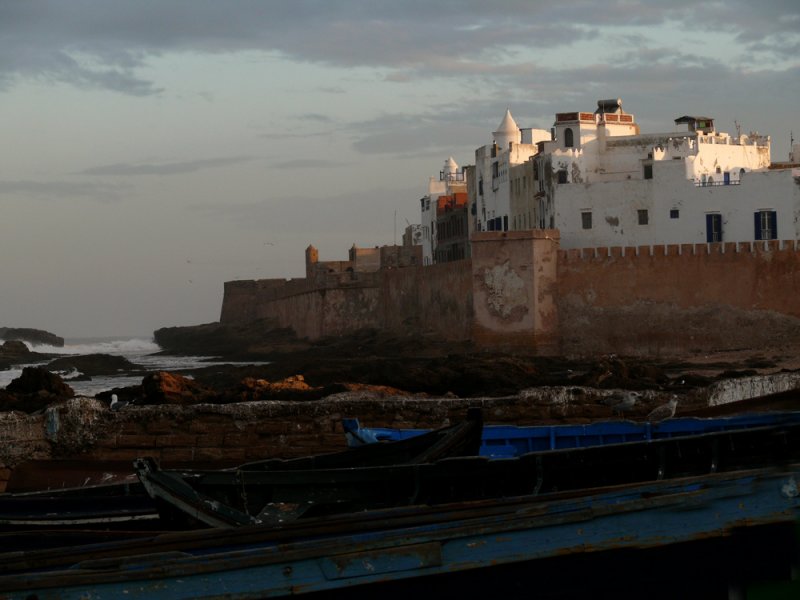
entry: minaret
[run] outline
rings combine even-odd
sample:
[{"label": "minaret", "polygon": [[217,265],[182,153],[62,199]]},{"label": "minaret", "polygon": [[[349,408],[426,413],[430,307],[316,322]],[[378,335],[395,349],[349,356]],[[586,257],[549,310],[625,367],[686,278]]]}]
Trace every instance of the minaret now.
[{"label": "minaret", "polygon": [[501,150],[508,150],[510,142],[521,143],[521,132],[517,124],[513,118],[508,108],[505,115],[499,126],[497,131],[493,132],[494,141]]},{"label": "minaret", "polygon": [[445,161],[444,166],[442,173],[442,179],[447,181],[454,180],[457,173],[459,167],[455,160],[454,160],[452,156]]}]

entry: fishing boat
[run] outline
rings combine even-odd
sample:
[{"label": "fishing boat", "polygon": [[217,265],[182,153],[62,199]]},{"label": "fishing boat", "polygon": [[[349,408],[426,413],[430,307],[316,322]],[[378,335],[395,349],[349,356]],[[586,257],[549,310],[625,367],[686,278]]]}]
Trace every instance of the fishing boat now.
[{"label": "fishing boat", "polygon": [[419,504],[430,505],[524,495],[538,495],[560,491],[640,483],[782,464],[800,459],[800,422],[785,423],[650,440],[532,452],[513,458],[494,459],[480,456],[447,457],[436,461],[361,467],[281,470],[243,468],[221,471],[187,471],[163,470],[151,459],[143,458],[135,461],[135,468],[145,488],[166,512],[172,511],[175,515],[161,517],[177,520],[181,517],[215,527],[237,527],[254,524],[278,524],[307,517]]},{"label": "fishing boat", "polygon": [[[300,520],[278,526],[248,526],[236,529],[212,529],[166,534],[142,540],[36,552],[0,554],[0,598],[68,599],[93,597],[202,598],[263,598],[343,590],[351,597],[373,597],[389,590],[433,590],[439,577],[450,584],[478,582],[480,574],[496,589],[504,578],[496,570],[518,565],[521,575],[545,571],[545,577],[525,580],[526,591],[562,581],[562,585],[584,585],[583,593],[596,592],[601,582],[584,576],[576,561],[587,555],[606,566],[618,592],[628,591],[649,597],[666,597],[658,594],[681,584],[683,591],[709,589],[712,583],[727,592],[732,584],[763,577],[765,572],[754,569],[755,560],[745,569],[739,554],[759,531],[769,543],[769,566],[781,565],[787,576],[796,554],[783,534],[791,531],[800,514],[800,463],[609,487],[455,503],[438,506],[412,506]],[[676,547],[677,569],[658,561],[651,563],[655,580],[640,588],[630,551],[645,552]],[[691,549],[716,540],[726,540],[701,561]],[[690,580],[700,564],[708,568],[698,581]],[[397,587],[404,583],[417,588]]]},{"label": "fishing boat", "polygon": [[[125,479],[74,487],[0,494],[0,533],[15,532],[17,541],[21,543],[26,539],[32,544],[49,541],[38,532],[47,531],[63,539],[65,531],[70,531],[73,539],[96,539],[95,530],[119,530],[121,535],[140,530],[162,530],[187,527],[184,522],[163,518],[164,510],[160,514],[155,501],[135,475],[132,480]],[[272,459],[239,465],[236,470],[255,471],[264,470],[299,471],[316,468],[350,468],[434,461],[447,456],[476,455],[480,441],[482,422],[480,411],[470,410],[463,422],[404,440],[371,445],[345,451],[286,460]]]},{"label": "fishing boat", "polygon": [[[524,426],[502,425],[484,425],[479,455],[497,458],[518,456],[530,452],[639,441],[646,441],[724,431],[800,422],[800,411],[778,411],[776,412],[752,413],[712,418],[683,417],[669,419],[658,423],[623,420],[600,421],[587,424],[569,424]],[[428,429],[362,427],[357,418],[345,418],[342,422],[348,446],[355,447],[379,441],[395,441],[408,439],[426,433]]]}]

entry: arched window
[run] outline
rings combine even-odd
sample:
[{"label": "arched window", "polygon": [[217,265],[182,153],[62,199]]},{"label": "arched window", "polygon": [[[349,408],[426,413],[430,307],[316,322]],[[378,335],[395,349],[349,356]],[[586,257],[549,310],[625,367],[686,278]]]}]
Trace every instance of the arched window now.
[{"label": "arched window", "polygon": [[564,141],[565,147],[574,147],[574,136],[573,132],[571,128],[566,128],[564,132]]}]

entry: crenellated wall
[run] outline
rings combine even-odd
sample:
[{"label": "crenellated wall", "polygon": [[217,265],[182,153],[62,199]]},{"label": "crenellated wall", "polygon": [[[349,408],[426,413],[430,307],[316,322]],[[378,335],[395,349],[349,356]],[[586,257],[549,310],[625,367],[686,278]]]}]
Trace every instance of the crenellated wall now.
[{"label": "crenellated wall", "polygon": [[562,352],[566,354],[600,352],[657,355],[696,351],[774,346],[798,336],[800,332],[800,254],[796,241],[767,242],[598,248],[559,251],[558,306]]},{"label": "crenellated wall", "polygon": [[267,317],[311,340],[373,327],[397,335],[433,334],[446,341],[471,340],[477,347],[545,354],[582,355],[600,353],[651,355],[677,355],[688,352],[771,347],[800,338],[800,247],[796,241],[596,248],[560,250],[558,230],[534,230],[513,232],[481,232],[472,237],[472,259],[424,267],[410,267],[333,277],[323,282],[273,280],[226,283],[221,321],[234,323]]}]

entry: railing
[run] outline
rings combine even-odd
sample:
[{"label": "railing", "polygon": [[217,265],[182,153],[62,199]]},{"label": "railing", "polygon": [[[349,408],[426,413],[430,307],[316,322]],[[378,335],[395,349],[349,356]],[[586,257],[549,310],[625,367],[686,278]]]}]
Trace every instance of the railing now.
[{"label": "railing", "polygon": [[448,173],[450,172],[440,171],[440,181],[465,181],[465,176],[464,172]]},{"label": "railing", "polygon": [[697,187],[714,187],[721,186],[740,185],[741,181],[740,180],[720,181],[709,181],[695,180],[694,184]]}]

